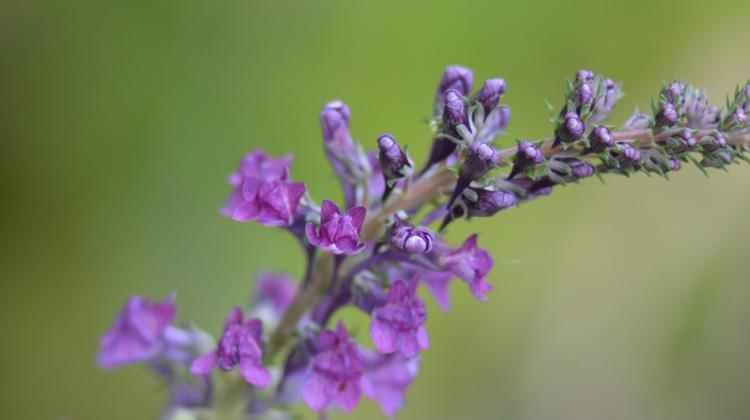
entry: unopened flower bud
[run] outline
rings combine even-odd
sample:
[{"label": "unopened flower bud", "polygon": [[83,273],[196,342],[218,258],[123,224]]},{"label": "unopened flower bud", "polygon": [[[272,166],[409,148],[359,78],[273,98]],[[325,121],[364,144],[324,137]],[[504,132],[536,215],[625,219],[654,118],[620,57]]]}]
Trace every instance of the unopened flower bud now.
[{"label": "unopened flower bud", "polygon": [[396,141],[394,137],[389,134],[383,134],[378,138],[379,160],[386,182],[402,178],[408,175],[409,169],[413,166],[407,155],[402,150]]},{"label": "unopened flower bud", "polygon": [[663,94],[668,101],[675,105],[681,104],[683,100],[683,96],[686,88],[684,83],[677,81],[673,81],[663,90]]},{"label": "unopened flower bud", "polygon": [[445,123],[452,129],[461,124],[466,124],[467,120],[466,112],[462,94],[458,91],[454,89],[450,89],[444,93],[444,109],[443,118]]},{"label": "unopened flower bud", "polygon": [[589,136],[589,141],[590,139],[592,149],[597,152],[600,152],[614,145],[614,140],[609,129],[604,126],[596,126],[591,132]]},{"label": "unopened flower bud", "polygon": [[690,148],[696,147],[697,141],[693,135],[692,130],[688,129],[684,129],[679,132],[678,137],[685,147]]},{"label": "unopened flower bud", "polygon": [[666,127],[675,125],[678,121],[679,117],[678,113],[673,104],[667,102],[663,102],[660,107],[660,109],[656,116],[656,122],[658,126],[662,127]]},{"label": "unopened flower bud", "polygon": [[624,159],[628,161],[634,162],[636,163],[640,161],[641,155],[640,151],[638,149],[627,143],[620,143],[620,150]]},{"label": "unopened flower bud", "polygon": [[474,143],[469,149],[463,165],[462,165],[456,185],[447,205],[449,209],[455,200],[471,183],[487,174],[490,170],[496,166],[498,162],[498,158],[496,150],[490,145],[482,143]]},{"label": "unopened flower bud", "polygon": [[506,91],[506,84],[504,80],[499,78],[491,79],[486,80],[474,99],[478,102],[481,103],[486,116],[498,105],[500,98]]},{"label": "unopened flower bud", "polygon": [[543,163],[545,159],[544,153],[535,145],[528,141],[520,141],[518,145],[517,152],[514,158],[514,164],[508,177],[508,179],[512,179],[517,174],[532,166]]},{"label": "unopened flower bud", "polygon": [[432,250],[434,241],[433,235],[428,229],[421,227],[413,227],[407,224],[401,224],[394,228],[391,238],[391,244],[397,248],[410,253],[420,253],[427,254]]},{"label": "unopened flower bud", "polygon": [[563,121],[558,130],[558,138],[563,142],[569,143],[580,139],[583,135],[585,131],[585,125],[577,114],[572,112],[565,114]]},{"label": "unopened flower bud", "polygon": [[474,78],[473,73],[470,69],[456,65],[446,67],[438,87],[437,93],[438,97],[442,97],[449,89],[455,89],[465,96],[471,92]]},{"label": "unopened flower bud", "polygon": [[587,162],[581,161],[575,161],[570,164],[573,174],[576,178],[580,179],[590,177],[594,175],[596,169],[592,165]]},{"label": "unopened flower bud", "polygon": [[580,84],[576,90],[576,99],[579,105],[588,105],[592,102],[594,95],[593,89],[589,83]]},{"label": "unopened flower bud", "polygon": [[493,190],[478,188],[471,188],[472,196],[476,199],[471,201],[467,200],[466,203],[469,217],[491,217],[500,211],[514,207],[518,205],[518,198],[514,193],[502,190]]},{"label": "unopened flower bud", "polygon": [[670,171],[678,171],[680,170],[682,166],[681,161],[677,159],[671,158],[668,162]]},{"label": "unopened flower bud", "polygon": [[576,80],[580,82],[588,82],[593,80],[594,78],[594,73],[588,70],[579,70],[576,74]]}]

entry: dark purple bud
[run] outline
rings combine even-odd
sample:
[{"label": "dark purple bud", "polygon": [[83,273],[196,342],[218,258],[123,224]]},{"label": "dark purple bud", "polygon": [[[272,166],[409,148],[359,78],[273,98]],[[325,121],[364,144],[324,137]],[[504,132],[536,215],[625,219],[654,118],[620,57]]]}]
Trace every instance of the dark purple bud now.
[{"label": "dark purple bud", "polygon": [[681,168],[681,161],[677,159],[671,158],[668,162],[670,171],[679,171]]},{"label": "dark purple bud", "polygon": [[472,198],[476,200],[465,200],[467,207],[469,217],[490,217],[503,210],[517,206],[518,202],[517,196],[512,192],[500,190],[493,190],[478,188],[470,188]]},{"label": "dark purple bud", "polygon": [[592,102],[594,94],[593,89],[589,83],[580,84],[576,90],[576,98],[578,105],[588,105]]},{"label": "dark purple bud", "polygon": [[471,92],[473,84],[473,72],[469,69],[461,66],[454,65],[446,67],[439,84],[436,96],[441,99],[449,89],[455,89],[463,95],[466,96]]},{"label": "dark purple bud", "polygon": [[452,129],[461,124],[466,124],[467,120],[465,106],[462,94],[458,91],[454,89],[450,89],[444,93],[444,109],[443,118],[445,123]]},{"label": "dark purple bud", "polygon": [[635,162],[640,162],[641,155],[640,151],[631,145],[627,143],[620,143],[620,150],[624,159],[628,161]]},{"label": "dark purple bud", "polygon": [[474,181],[482,177],[498,164],[498,156],[496,151],[492,146],[482,143],[474,143],[469,149],[465,161],[460,170],[459,177],[453,192],[446,207],[450,208],[457,197]]},{"label": "dark purple bud", "polygon": [[532,166],[543,163],[545,159],[544,153],[535,145],[528,141],[520,141],[518,145],[517,152],[514,158],[514,164],[508,177],[508,179],[512,179],[517,174]]},{"label": "dark purple bud", "polygon": [[532,143],[528,141],[521,141],[519,144],[517,158],[520,156],[523,159],[527,160],[532,163],[536,164],[540,164],[544,162],[544,154],[537,146]]},{"label": "dark purple bud", "polygon": [[593,80],[594,78],[594,73],[588,70],[579,70],[576,74],[576,80],[580,82],[589,82]]},{"label": "dark purple bud", "polygon": [[386,182],[402,178],[408,175],[409,169],[413,166],[408,157],[402,150],[396,141],[394,137],[389,134],[383,134],[378,138],[379,160]]},{"label": "dark purple bud", "polygon": [[692,130],[688,129],[683,129],[678,135],[678,137],[685,147],[689,148],[693,148],[697,145],[697,141],[693,135]]},{"label": "dark purple bud", "polygon": [[576,160],[570,164],[573,174],[577,179],[586,178],[592,176],[595,172],[595,168],[590,164],[586,162]]},{"label": "dark purple bud", "polygon": [[585,131],[585,125],[578,115],[572,112],[565,114],[563,121],[558,130],[558,138],[562,141],[567,143],[579,140],[583,135]]},{"label": "dark purple bud", "polygon": [[399,224],[394,229],[391,238],[391,244],[395,247],[403,251],[410,253],[420,253],[427,254],[432,250],[434,242],[434,236],[427,228],[421,227],[414,227],[407,224]]},{"label": "dark purple bud", "polygon": [[482,87],[475,97],[476,101],[482,104],[486,116],[498,105],[500,98],[506,91],[506,84],[504,80],[499,78],[494,79],[489,79],[485,81]]},{"label": "dark purple bud", "polygon": [[604,126],[596,126],[591,132],[589,136],[589,141],[590,139],[592,149],[597,152],[600,152],[614,145],[614,140],[609,129]]},{"label": "dark purple bud", "polygon": [[661,104],[660,109],[656,116],[656,121],[657,125],[661,127],[670,126],[677,124],[679,117],[678,113],[674,106],[671,103],[665,102]]}]

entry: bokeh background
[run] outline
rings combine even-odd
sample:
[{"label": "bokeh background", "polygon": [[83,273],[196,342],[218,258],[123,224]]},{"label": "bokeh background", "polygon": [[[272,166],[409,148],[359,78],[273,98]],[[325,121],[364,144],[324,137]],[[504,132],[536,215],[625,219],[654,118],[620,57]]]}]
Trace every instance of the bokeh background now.
[{"label": "bokeh background", "polygon": [[[0,224],[3,248],[0,258],[0,419],[156,419],[165,393],[147,371],[134,367],[107,374],[94,365],[98,339],[130,293],[159,297],[176,290],[181,314],[216,334],[229,307],[247,302],[255,273],[265,268],[301,274],[302,255],[284,233],[222,219],[217,212],[229,191],[224,179],[245,152],[261,147],[275,154],[295,151],[293,177],[306,181],[315,198],[340,197],[323,156],[317,115],[324,102],[340,97],[351,104],[354,136],[371,146],[379,132],[392,131],[421,159],[429,146],[426,124],[435,85],[445,64],[472,66],[478,79],[499,75],[508,80],[513,119],[507,143],[520,136],[538,138],[551,132],[544,100],[559,104],[564,80],[586,67],[622,80],[627,94],[612,119],[621,122],[637,105],[646,108],[662,82],[678,77],[705,87],[716,101],[750,75],[747,47],[750,3],[742,0],[689,1],[641,0],[623,2],[379,1],[8,1],[0,9]],[[431,302],[429,325],[432,343],[400,419],[750,419],[750,287],[747,276],[750,200],[750,169],[737,167],[706,178],[690,167],[668,182],[643,176],[573,186],[495,218],[462,225],[449,234],[454,244],[476,230],[497,261],[491,280],[496,288],[487,304],[476,303],[464,287],[453,287],[454,310],[442,314]],[[351,418],[381,418],[375,403],[366,401]],[[365,319],[354,316],[355,327],[366,340]]]}]

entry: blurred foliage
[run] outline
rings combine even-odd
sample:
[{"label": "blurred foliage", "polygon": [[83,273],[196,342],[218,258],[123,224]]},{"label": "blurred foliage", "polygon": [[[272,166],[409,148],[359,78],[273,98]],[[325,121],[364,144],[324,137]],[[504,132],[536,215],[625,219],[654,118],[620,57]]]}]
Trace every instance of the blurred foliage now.
[{"label": "blurred foliage", "polygon": [[[740,0],[695,1],[563,2],[223,1],[7,1],[0,12],[0,91],[4,99],[0,115],[1,227],[4,244],[0,292],[3,344],[0,348],[0,419],[109,419],[157,418],[165,392],[143,368],[104,373],[93,365],[98,340],[129,293],[159,297],[176,290],[181,315],[216,333],[229,307],[247,302],[254,273],[265,267],[300,274],[302,258],[293,242],[282,233],[222,219],[217,211],[228,193],[225,178],[246,150],[261,147],[275,154],[295,152],[294,177],[305,180],[315,199],[339,196],[322,154],[317,115],[325,100],[343,98],[352,106],[354,135],[369,146],[380,132],[391,131],[420,159],[428,149],[427,117],[437,80],[445,64],[459,63],[474,68],[479,79],[500,74],[510,83],[506,101],[514,108],[508,143],[518,136],[539,137],[551,132],[545,100],[559,104],[564,81],[582,67],[622,79],[627,95],[612,120],[620,122],[638,105],[644,109],[663,81],[682,77],[706,88],[716,102],[748,75],[747,30],[750,3]],[[453,287],[453,310],[446,315],[430,305],[431,344],[401,418],[614,419],[749,419],[750,285],[746,279],[750,170],[744,167],[706,179],[691,167],[668,182],[641,176],[560,188],[555,194],[494,218],[458,227],[449,236],[456,243],[473,230],[497,259],[490,302],[478,305],[463,287]],[[365,402],[354,417],[380,418],[374,403]],[[366,340],[366,319],[354,316],[360,338]]]}]

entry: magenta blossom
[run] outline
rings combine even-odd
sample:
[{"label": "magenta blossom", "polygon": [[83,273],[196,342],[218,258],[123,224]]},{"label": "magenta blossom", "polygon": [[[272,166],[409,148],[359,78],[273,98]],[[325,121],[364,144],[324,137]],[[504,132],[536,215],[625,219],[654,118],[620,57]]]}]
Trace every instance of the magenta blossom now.
[{"label": "magenta blossom", "polygon": [[315,225],[311,223],[306,225],[306,235],[309,242],[314,245],[333,254],[339,255],[343,254],[348,255],[354,254],[362,250],[365,245],[360,243],[360,236],[366,213],[366,209],[361,206],[350,208],[346,214],[342,214],[338,207],[332,202],[328,200],[323,200],[321,207],[321,220],[319,228],[316,230]]},{"label": "magenta blossom", "polygon": [[243,321],[242,311],[238,308],[234,308],[227,317],[223,334],[219,342],[217,349],[194,360],[191,367],[191,372],[195,375],[207,375],[217,367],[225,371],[229,371],[239,365],[240,373],[247,382],[261,388],[267,387],[271,382],[271,376],[268,370],[262,365],[262,350],[261,346],[262,324],[259,319],[250,319]]},{"label": "magenta blossom", "polygon": [[417,280],[407,282],[399,280],[392,285],[389,291],[386,304],[373,310],[371,324],[371,336],[377,350],[381,353],[387,354],[397,352],[407,357],[411,357],[415,355],[421,350],[429,347],[428,335],[424,324],[426,320],[426,312],[425,305],[416,294]]},{"label": "magenta blossom", "polygon": [[255,221],[267,226],[288,226],[292,223],[301,199],[305,192],[305,185],[300,182],[290,182],[288,178],[291,156],[275,159],[261,151],[254,151],[245,156],[236,172],[230,176],[229,182],[234,188],[227,205],[222,209],[222,213],[226,216],[240,222]]},{"label": "magenta blossom", "polygon": [[361,396],[361,380],[364,368],[359,350],[354,342],[350,338],[344,325],[339,321],[335,332],[328,330],[322,330],[318,338],[317,347],[318,353],[313,357],[302,391],[303,399],[310,408],[316,411],[321,411],[333,403],[349,413],[355,407]]},{"label": "magenta blossom", "polygon": [[173,296],[167,297],[161,304],[138,296],[132,296],[119,314],[112,327],[101,339],[98,363],[101,367],[110,369],[126,364],[144,361],[155,358],[166,349],[165,331],[171,325],[176,313],[176,309]]},{"label": "magenta blossom", "polygon": [[491,284],[487,283],[485,279],[487,275],[491,270],[493,266],[493,259],[485,250],[477,246],[477,235],[475,234],[469,237],[460,248],[454,250],[447,253],[440,258],[442,265],[464,281],[469,284],[472,293],[478,300],[486,300],[486,293],[492,290]]},{"label": "magenta blossom", "polygon": [[419,366],[419,357],[407,358],[399,354],[382,355],[362,350],[362,355],[365,365],[365,371],[361,381],[362,390],[367,397],[378,403],[385,415],[392,417],[403,407],[405,400],[404,394],[417,375]]}]

